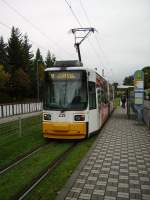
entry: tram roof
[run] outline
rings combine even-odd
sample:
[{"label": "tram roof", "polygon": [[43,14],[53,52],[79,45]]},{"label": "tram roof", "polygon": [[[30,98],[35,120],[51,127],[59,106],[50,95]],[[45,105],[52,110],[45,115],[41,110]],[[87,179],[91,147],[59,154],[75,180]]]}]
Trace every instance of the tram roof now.
[{"label": "tram roof", "polygon": [[74,71],[78,70],[81,70],[92,71],[96,73],[97,73],[97,71],[93,69],[91,69],[87,67],[81,66],[83,67],[75,67],[69,66],[71,67],[54,67],[46,68],[45,71],[61,71],[62,69],[62,71],[66,70],[70,71],[68,70],[76,70]]},{"label": "tram roof", "polygon": [[135,86],[125,85],[120,85],[122,86],[118,86],[117,89],[123,89],[124,90],[129,89],[133,89],[134,87]]}]

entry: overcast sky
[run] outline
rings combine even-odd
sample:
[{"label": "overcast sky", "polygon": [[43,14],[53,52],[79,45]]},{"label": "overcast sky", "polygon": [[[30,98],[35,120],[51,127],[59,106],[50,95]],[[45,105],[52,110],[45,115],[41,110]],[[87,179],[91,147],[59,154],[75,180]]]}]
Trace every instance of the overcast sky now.
[{"label": "overcast sky", "polygon": [[[27,33],[30,41],[32,44],[32,50],[35,54],[36,49],[39,47],[44,58],[45,58],[48,49],[55,55],[57,59],[78,59],[76,51],[74,47],[74,36],[68,31],[73,28],[86,27],[92,26],[98,31],[91,34],[81,45],[81,54],[83,63],[91,68],[97,68],[100,74],[104,68],[106,78],[113,82],[117,82],[121,83],[125,77],[133,74],[135,70],[143,68],[145,66],[150,66],[150,0],[65,0],[0,0],[0,33],[4,38],[5,42],[10,36],[10,27],[14,26],[19,28],[22,33]],[[71,6],[72,10],[69,8],[68,4]]]}]

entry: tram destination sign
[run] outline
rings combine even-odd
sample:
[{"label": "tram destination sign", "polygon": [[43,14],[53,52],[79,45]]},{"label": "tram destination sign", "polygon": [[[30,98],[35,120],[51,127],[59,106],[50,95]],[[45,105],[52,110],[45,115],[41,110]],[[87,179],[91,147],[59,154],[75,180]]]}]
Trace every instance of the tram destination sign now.
[{"label": "tram destination sign", "polygon": [[83,73],[79,72],[68,71],[66,72],[58,72],[54,71],[56,72],[48,72],[48,75],[49,79],[54,80],[80,80],[81,78],[81,74]]}]

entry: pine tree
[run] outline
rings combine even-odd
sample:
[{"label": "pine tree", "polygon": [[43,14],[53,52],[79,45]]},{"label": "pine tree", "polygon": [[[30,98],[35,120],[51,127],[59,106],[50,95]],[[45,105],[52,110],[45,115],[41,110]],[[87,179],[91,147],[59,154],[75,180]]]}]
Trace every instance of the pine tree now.
[{"label": "pine tree", "polygon": [[[43,58],[41,54],[40,49],[38,48],[35,55],[35,58],[32,63],[30,70],[30,76],[32,83],[32,95],[33,97],[37,97],[38,96],[37,93],[37,84],[39,84],[40,95],[41,94],[43,90],[44,73],[45,66],[44,63]],[[41,95],[40,96],[41,99]]]},{"label": "pine tree", "polygon": [[50,51],[48,50],[45,62],[46,66],[46,68],[51,67],[53,66],[56,59],[54,55],[51,55]]},{"label": "pine tree", "polygon": [[39,79],[42,80],[44,79],[44,72],[45,66],[42,55],[41,54],[39,47],[36,52],[36,54],[34,62],[35,68],[36,70],[35,71],[39,70],[38,71]]},{"label": "pine tree", "polygon": [[4,42],[2,35],[0,38],[0,65],[3,65],[5,70],[7,71],[8,63],[7,47],[7,46]]},{"label": "pine tree", "polygon": [[20,93],[22,96],[22,98],[26,96],[26,93],[27,94],[31,95],[31,91],[30,93],[31,87],[31,82],[30,69],[32,62],[31,64],[31,59],[33,56],[31,52],[30,51],[31,46],[29,43],[29,41],[27,35],[26,35],[23,37],[18,28],[16,28],[12,27],[11,36],[9,40],[8,41],[8,53],[10,69],[11,74],[10,85],[10,90],[13,95],[14,93],[14,97],[18,98],[19,97],[20,99]]},{"label": "pine tree", "polygon": [[30,66],[31,64],[31,60],[33,57],[34,56],[32,52],[30,52],[30,50],[32,46],[33,45],[29,44],[28,36],[26,35],[25,34],[24,39],[22,44],[23,56],[23,65],[24,71],[29,71]]},{"label": "pine tree", "polygon": [[19,30],[20,29],[12,27],[11,36],[9,40],[8,41],[8,51],[9,63],[11,67],[11,71],[13,74],[13,71],[21,67],[23,67],[23,57],[22,40],[22,35]]}]

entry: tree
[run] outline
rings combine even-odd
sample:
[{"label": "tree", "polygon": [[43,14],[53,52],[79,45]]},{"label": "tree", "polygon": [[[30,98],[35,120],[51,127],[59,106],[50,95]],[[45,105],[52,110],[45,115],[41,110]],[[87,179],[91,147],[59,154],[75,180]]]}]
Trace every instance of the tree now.
[{"label": "tree", "polygon": [[0,102],[3,102],[1,103],[8,101],[9,95],[8,96],[9,90],[8,92],[9,88],[8,87],[10,78],[10,74],[7,72],[5,72],[4,67],[3,65],[0,65]]},{"label": "tree", "polygon": [[23,71],[24,70],[20,68],[16,70],[13,75],[12,79],[13,85],[12,84],[13,88],[12,86],[13,93],[14,93],[16,98],[22,99],[27,96],[28,96],[28,92],[31,88],[31,82],[29,77],[27,73]]},{"label": "tree", "polygon": [[42,55],[41,54],[39,47],[36,52],[35,58],[32,63],[30,70],[30,75],[32,82],[32,93],[34,97],[35,97],[39,96],[37,94],[37,88],[39,84],[40,97],[41,97],[43,92],[44,76],[44,71],[45,67]]},{"label": "tree", "polygon": [[8,41],[8,51],[9,63],[11,67],[11,70],[10,68],[11,73],[17,69],[23,66],[23,57],[22,40],[22,36],[18,28],[16,28],[12,27],[11,34],[11,36],[9,40]]},{"label": "tree", "polygon": [[124,78],[123,85],[130,85],[130,86],[134,85],[134,78],[131,74],[130,76]]},{"label": "tree", "polygon": [[0,65],[0,90],[5,89],[5,88],[7,85],[10,78],[10,77],[9,73],[5,72],[4,67],[3,65]]},{"label": "tree", "polygon": [[8,61],[7,48],[7,44],[5,44],[2,35],[0,38],[0,64],[1,66],[2,64],[7,71]]},{"label": "tree", "polygon": [[147,66],[142,69],[142,70],[144,73],[144,88],[146,89],[150,88],[150,66]]},{"label": "tree", "polygon": [[53,66],[56,59],[56,58],[53,54],[52,56],[49,50],[48,50],[45,62],[46,66],[46,68],[51,67]]},{"label": "tree", "polygon": [[30,50],[32,46],[33,45],[29,44],[28,36],[26,35],[25,34],[24,39],[22,43],[23,58],[23,67],[24,71],[28,71],[31,64],[31,60],[33,57],[34,56],[32,52],[30,52]]}]

